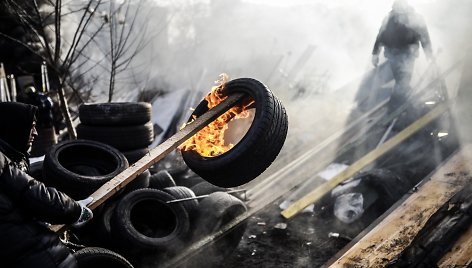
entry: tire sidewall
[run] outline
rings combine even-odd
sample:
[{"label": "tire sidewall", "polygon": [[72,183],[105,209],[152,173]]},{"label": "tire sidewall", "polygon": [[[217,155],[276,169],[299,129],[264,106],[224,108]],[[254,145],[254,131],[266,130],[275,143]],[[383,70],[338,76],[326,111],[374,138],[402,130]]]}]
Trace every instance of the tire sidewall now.
[{"label": "tire sidewall", "polygon": [[[168,251],[174,251],[181,247],[184,239],[188,234],[190,224],[188,215],[184,207],[179,204],[166,205],[165,202],[176,199],[168,193],[159,190],[147,188],[136,190],[124,196],[117,205],[114,210],[111,220],[111,226],[112,234],[116,241],[125,249],[137,249],[147,251],[163,250]],[[176,226],[171,233],[163,237],[155,238],[148,237],[138,231],[133,225],[131,221],[131,211],[139,202],[153,200],[165,205],[171,210],[175,217]]]},{"label": "tire sidewall", "polygon": [[[198,162],[202,169],[212,169],[219,166],[225,165],[233,160],[243,158],[246,153],[246,150],[237,150],[241,147],[253,147],[257,142],[258,136],[254,135],[257,126],[254,123],[259,121],[264,115],[264,109],[262,109],[263,102],[258,100],[266,98],[270,93],[264,85],[256,80],[250,78],[250,82],[257,86],[259,90],[254,90],[245,83],[249,78],[230,80],[225,86],[223,92],[226,95],[230,95],[236,93],[245,93],[253,98],[255,102],[255,114],[253,123],[243,138],[229,151],[221,155],[214,157],[204,157],[193,151],[183,151],[182,154],[186,163],[191,166],[193,162]],[[209,110],[207,106],[207,101],[203,100],[197,107],[191,117],[192,119],[193,115],[200,116]]]}]

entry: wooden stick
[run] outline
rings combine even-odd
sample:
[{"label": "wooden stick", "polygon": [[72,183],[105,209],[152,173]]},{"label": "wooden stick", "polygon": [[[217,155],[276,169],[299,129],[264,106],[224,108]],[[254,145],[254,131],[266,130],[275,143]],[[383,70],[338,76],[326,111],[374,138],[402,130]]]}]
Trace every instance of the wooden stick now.
[{"label": "wooden stick", "polygon": [[[175,149],[181,144],[232,107],[243,98],[244,93],[237,93],[231,95],[221,103],[199,117],[194,121],[165,141],[153,149],[146,155],[131,166],[103,185],[92,194],[93,200],[88,206],[90,209],[94,209],[111,197],[151,166],[164,158],[169,153]],[[66,227],[65,225],[53,225],[50,229],[56,232],[64,231]]]}]

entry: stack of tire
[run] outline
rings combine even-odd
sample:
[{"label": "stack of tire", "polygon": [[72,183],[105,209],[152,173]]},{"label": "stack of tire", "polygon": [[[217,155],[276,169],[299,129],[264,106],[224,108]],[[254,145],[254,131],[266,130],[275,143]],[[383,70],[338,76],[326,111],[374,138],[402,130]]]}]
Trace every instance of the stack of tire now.
[{"label": "stack of tire", "polygon": [[131,165],[138,160],[148,152],[148,147],[152,142],[154,138],[151,117],[152,107],[150,103],[142,102],[121,102],[119,103],[106,103],[82,104],[79,108],[79,115],[80,123],[77,127],[77,132],[78,138],[98,141],[112,146],[121,151],[125,156]]},{"label": "stack of tire", "polygon": [[[205,187],[205,192],[199,191],[199,195],[209,195],[204,198],[196,198],[195,192],[190,188],[176,184],[168,170],[163,169],[153,175],[154,181],[149,187],[116,194],[94,210],[94,218],[85,226],[78,229],[72,228],[74,243],[91,247],[99,247],[116,252],[141,267],[145,264],[160,262],[169,256],[177,253],[194,241],[198,240],[219,230],[232,220],[246,211],[244,202],[227,193],[221,192],[227,190],[220,187]],[[46,156],[43,162],[37,162],[32,165],[32,173],[48,185],[53,186],[78,200],[86,197],[129,166],[123,154],[111,146],[95,141],[79,139],[63,141],[53,146]],[[237,246],[245,230],[244,222],[207,250],[212,254],[200,262],[215,263],[231,253]],[[181,174],[176,167],[169,169],[173,174]],[[211,186],[207,181],[200,181]],[[99,250],[98,255],[104,255]]]},{"label": "stack of tire", "polygon": [[[83,139],[97,141],[111,146],[119,150],[126,158],[130,166],[149,152],[148,146],[151,144],[154,138],[153,126],[151,119],[152,107],[150,103],[144,102],[117,102],[115,103],[86,103],[79,106],[79,116],[80,122],[76,129],[78,138]],[[149,182],[150,172],[147,170],[126,187],[129,189],[135,189],[147,187]]]},{"label": "stack of tire", "polygon": [[[247,210],[245,203],[239,198],[226,192],[228,188],[241,186],[260,175],[273,161],[281,149],[287,134],[288,124],[286,112],[280,101],[270,92],[266,86],[256,80],[244,78],[230,81],[225,86],[225,93],[229,95],[241,92],[247,94],[242,103],[254,103],[255,115],[250,127],[243,139],[227,152],[216,157],[204,157],[193,151],[174,152],[148,170],[150,180],[147,186],[115,196],[107,201],[94,215],[96,216],[88,226],[93,228],[102,242],[105,247],[115,250],[141,267],[153,267],[183,251],[188,244],[200,243],[213,242],[203,253],[193,257],[192,262],[208,267],[216,263],[221,263],[237,246],[245,231],[246,223],[243,216]],[[112,146],[124,153],[131,164],[141,157],[132,158],[129,153],[145,149],[143,155],[152,141],[152,126],[150,122],[150,105],[138,103],[103,103],[101,104],[85,104],[79,107],[79,116],[81,123],[77,128],[78,138],[102,142]],[[204,101],[195,110],[193,114],[198,117],[209,109]]]},{"label": "stack of tire", "polygon": [[[113,250],[121,254],[139,267],[146,267],[164,262],[170,257],[174,256],[193,243],[212,235],[224,228],[233,220],[247,211],[245,203],[241,200],[225,192],[215,192],[197,201],[194,193],[191,189],[184,186],[171,186],[160,189],[143,188],[125,194],[111,202],[108,202],[96,219],[96,230],[100,230],[94,238],[99,238],[102,246]],[[245,221],[233,228],[220,239],[210,247],[206,248],[204,256],[200,255],[192,259],[208,265],[220,262],[234,251],[242,238],[246,228],[246,222]],[[190,199],[185,201],[180,199]]]}]

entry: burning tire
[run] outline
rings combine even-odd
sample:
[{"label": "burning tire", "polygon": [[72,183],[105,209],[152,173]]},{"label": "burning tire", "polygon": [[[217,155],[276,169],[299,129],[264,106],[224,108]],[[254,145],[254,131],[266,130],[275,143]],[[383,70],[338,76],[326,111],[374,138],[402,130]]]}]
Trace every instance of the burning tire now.
[{"label": "burning tire", "polygon": [[105,144],[99,142],[79,139],[66,141],[57,144],[50,149],[43,162],[44,181],[49,185],[53,186],[66,193],[75,199],[82,199],[87,197],[105,183],[120,173],[128,167],[128,162],[121,152],[114,148]]},{"label": "burning tire", "polygon": [[120,126],[127,125],[139,125],[150,121],[151,117],[152,107],[150,103],[142,102],[122,102],[118,103],[108,103],[86,104],[79,105],[79,116],[81,123],[88,125],[96,125],[100,126],[111,125],[115,126],[120,125]]},{"label": "burning tire", "polygon": [[126,251],[169,251],[173,252],[181,248],[189,230],[189,217],[184,207],[180,203],[167,204],[166,202],[176,199],[169,194],[159,190],[153,189],[139,189],[124,196],[119,202],[114,211],[111,221],[111,230],[116,242]]},{"label": "burning tire", "polygon": [[[204,156],[193,150],[182,150],[182,155],[184,160],[190,169],[212,184],[223,187],[233,187],[242,185],[252,180],[258,176],[273,162],[283,146],[288,130],[288,119],[285,109],[281,103],[265,85],[256,80],[248,78],[241,78],[230,81],[223,86],[222,93],[225,95],[230,95],[237,92],[242,92],[248,94],[244,101],[245,103],[253,99],[254,103],[250,105],[255,111],[254,117],[249,128],[240,141],[239,141],[228,151],[219,155],[211,157]],[[197,107],[192,115],[198,117],[210,109],[207,106],[208,102],[204,100]]]},{"label": "burning tire", "polygon": [[76,251],[73,255],[77,260],[79,268],[101,268],[105,267],[122,268],[133,268],[132,264],[122,256],[110,250],[104,248],[94,247],[87,247]]}]

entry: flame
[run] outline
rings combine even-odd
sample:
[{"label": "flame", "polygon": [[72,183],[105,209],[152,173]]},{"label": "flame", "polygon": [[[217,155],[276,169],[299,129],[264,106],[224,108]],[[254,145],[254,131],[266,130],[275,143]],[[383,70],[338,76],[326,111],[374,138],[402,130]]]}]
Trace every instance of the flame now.
[{"label": "flame", "polygon": [[[177,148],[183,151],[187,151],[192,150],[205,157],[212,157],[220,155],[228,151],[235,146],[232,143],[226,144],[224,137],[225,137],[225,132],[228,128],[228,121],[249,117],[248,108],[254,101],[250,99],[248,100],[244,100],[242,105],[234,106],[194,135]],[[213,86],[209,94],[204,98],[208,103],[207,107],[210,109],[216,106],[228,97],[221,94],[224,87],[229,78],[228,74],[220,74],[219,79],[214,82],[218,85]],[[192,121],[196,119],[195,115]]]}]

